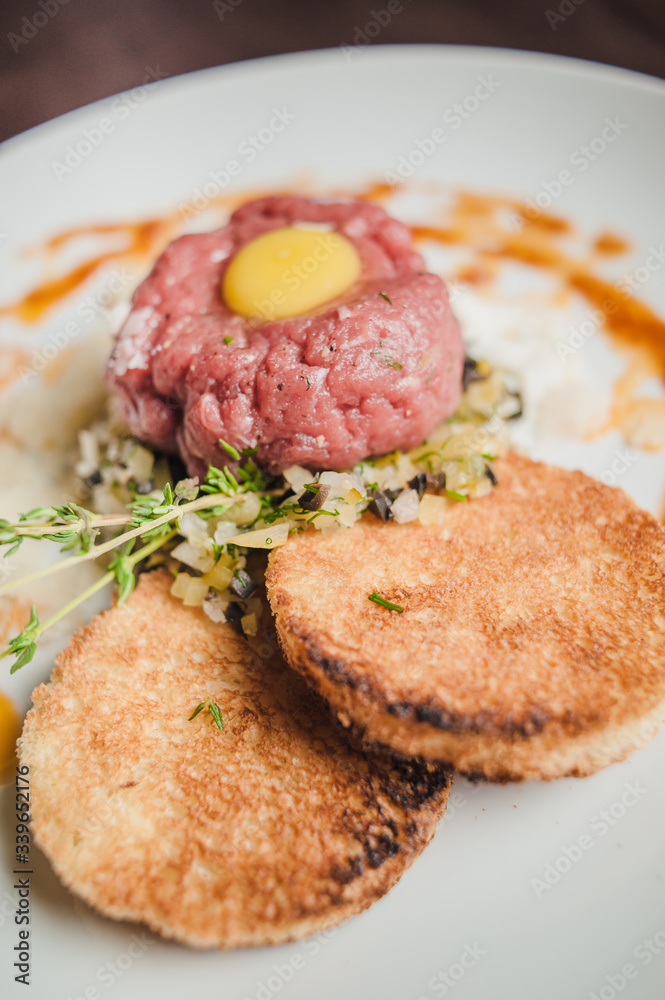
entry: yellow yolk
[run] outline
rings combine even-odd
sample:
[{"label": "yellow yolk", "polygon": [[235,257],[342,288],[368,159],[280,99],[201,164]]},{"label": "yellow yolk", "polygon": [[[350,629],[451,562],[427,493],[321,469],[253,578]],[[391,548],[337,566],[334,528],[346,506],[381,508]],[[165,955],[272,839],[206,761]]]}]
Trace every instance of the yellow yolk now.
[{"label": "yellow yolk", "polygon": [[21,723],[17,712],[11,700],[5,695],[0,692],[0,781],[7,780],[15,764],[15,744],[21,730]]},{"label": "yellow yolk", "polygon": [[361,262],[355,246],[338,232],[288,227],[265,233],[248,242],[236,255],[226,271],[222,286],[223,298],[231,310],[245,317],[277,320],[304,315],[343,294],[358,280],[361,272]]}]

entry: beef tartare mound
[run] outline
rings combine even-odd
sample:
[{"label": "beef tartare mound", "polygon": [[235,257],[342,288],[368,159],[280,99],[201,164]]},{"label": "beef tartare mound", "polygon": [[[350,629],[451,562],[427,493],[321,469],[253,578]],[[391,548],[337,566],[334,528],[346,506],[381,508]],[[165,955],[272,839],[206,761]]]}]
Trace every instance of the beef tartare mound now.
[{"label": "beef tartare mound", "polygon": [[[115,397],[119,417],[137,437],[166,452],[180,454],[191,474],[203,474],[209,464],[222,465],[230,460],[219,439],[239,449],[257,447],[257,463],[274,473],[296,463],[313,469],[346,469],[365,457],[416,446],[455,409],[460,397],[464,350],[458,325],[450,310],[446,286],[439,277],[426,272],[422,257],[413,251],[410,230],[378,206],[361,202],[325,202],[292,197],[269,197],[241,206],[221,230],[180,237],[168,247],[134,295],[130,314],[118,334],[106,373]],[[227,288],[233,276],[229,269],[242,250],[252,284],[250,243],[277,230],[299,237],[306,231],[315,249],[297,262],[284,250],[285,267],[278,286],[243,312]],[[299,315],[284,316],[293,291],[308,303],[324,271],[334,273],[327,285],[335,296]],[[357,273],[341,294],[334,274],[336,249],[343,244],[348,274],[350,253],[358,260]]]}]

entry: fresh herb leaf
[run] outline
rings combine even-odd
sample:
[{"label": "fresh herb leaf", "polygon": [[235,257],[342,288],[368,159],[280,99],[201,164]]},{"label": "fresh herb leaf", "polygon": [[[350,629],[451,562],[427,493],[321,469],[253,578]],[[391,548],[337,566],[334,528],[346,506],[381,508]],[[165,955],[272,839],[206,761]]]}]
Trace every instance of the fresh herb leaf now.
[{"label": "fresh herb leaf", "polygon": [[185,494],[176,494],[168,482],[163,489],[163,496],[159,499],[152,497],[142,497],[131,504],[130,527],[135,528],[146,526],[146,530],[141,532],[141,537],[148,537],[152,538],[165,537],[172,529],[168,521],[164,523],[151,528],[149,523],[166,516],[169,520],[179,513],[180,502]]},{"label": "fresh herb leaf", "polygon": [[221,710],[217,704],[210,700],[209,703],[209,710],[212,717],[219,730],[223,732],[223,720]]},{"label": "fresh herb leaf", "polygon": [[336,509],[332,511],[319,510],[314,513],[311,517],[307,518],[307,524],[310,524],[320,516],[330,516],[334,517],[339,516],[340,512]]},{"label": "fresh herb leaf", "polygon": [[246,491],[259,493],[265,491],[268,487],[269,481],[262,471],[250,457],[243,465],[239,467],[237,474],[238,478],[243,484]]},{"label": "fresh herb leaf", "polygon": [[13,525],[4,519],[0,519],[0,546],[10,546],[9,550],[3,556],[8,557],[16,552],[22,543],[25,536],[18,533]]},{"label": "fresh herb leaf", "polygon": [[235,495],[239,488],[239,484],[235,477],[231,474],[226,466],[222,471],[213,466],[210,466],[204,483],[200,488],[201,493],[220,493],[229,496]]},{"label": "fresh herb leaf", "polygon": [[193,713],[188,720],[190,722],[194,719],[207,707],[217,727],[221,731],[223,731],[223,719],[221,711],[218,705],[209,698],[197,706]]},{"label": "fresh herb leaf", "polygon": [[237,492],[239,491],[240,485],[238,481],[234,475],[230,471],[226,465],[224,468],[224,472],[232,488]]},{"label": "fresh herb leaf", "polygon": [[267,525],[272,525],[275,521],[295,512],[298,513],[302,510],[293,497],[293,502],[287,503],[271,510],[265,512],[262,517],[263,522]]},{"label": "fresh herb leaf", "polygon": [[367,597],[371,601],[389,610],[395,611],[399,613],[404,613],[405,608],[389,601],[384,598],[376,592],[374,592]]},{"label": "fresh herb leaf", "polygon": [[134,563],[129,555],[133,546],[135,541],[133,539],[126,544],[118,555],[113,558],[109,564],[109,571],[113,573],[117,583],[118,593],[117,603],[119,607],[127,600],[135,585],[135,578],[133,569]]},{"label": "fresh herb leaf", "polygon": [[240,459],[240,454],[236,448],[222,439],[220,437],[219,443],[230,456],[234,460],[236,461]]},{"label": "fresh herb leaf", "polygon": [[30,521],[45,521],[50,522],[57,516],[55,507],[37,507],[19,516],[19,522]]},{"label": "fresh herb leaf", "polygon": [[226,346],[230,345],[233,341],[233,337],[229,335],[225,336],[223,341]]},{"label": "fresh herb leaf", "polygon": [[467,496],[459,492],[452,490],[445,490],[445,495],[451,499],[458,501],[465,501],[469,498]]},{"label": "fresh herb leaf", "polygon": [[392,368],[399,370],[403,368],[402,364],[397,361],[388,354],[382,352],[378,352],[374,351],[376,352],[371,352],[371,356],[376,356],[382,358],[385,365]]},{"label": "fresh herb leaf", "polygon": [[36,651],[36,642],[31,642],[22,651],[10,669],[10,674],[14,673],[32,660]]},{"label": "fresh herb leaf", "polygon": [[392,300],[384,293],[379,291],[378,295],[384,299],[390,304],[392,305]]},{"label": "fresh herb leaf", "polygon": [[0,655],[0,659],[10,655],[16,655],[17,659],[12,666],[10,672],[12,674],[31,661],[36,651],[36,642],[41,632],[41,628],[35,606],[32,606],[29,621],[24,630],[9,642],[5,651]]}]

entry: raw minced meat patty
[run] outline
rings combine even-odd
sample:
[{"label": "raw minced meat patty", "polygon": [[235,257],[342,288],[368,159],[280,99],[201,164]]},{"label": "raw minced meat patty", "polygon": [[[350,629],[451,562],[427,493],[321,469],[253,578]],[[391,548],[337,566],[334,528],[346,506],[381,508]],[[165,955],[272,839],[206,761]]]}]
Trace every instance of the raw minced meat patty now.
[{"label": "raw minced meat patty", "polygon": [[[107,378],[116,398],[120,418],[139,439],[167,452],[180,453],[191,474],[203,474],[209,464],[222,465],[230,460],[218,441],[222,439],[239,449],[258,446],[257,463],[275,473],[295,463],[314,469],[343,469],[364,458],[419,445],[441,420],[452,414],[460,398],[464,350],[458,325],[450,310],[446,286],[438,276],[427,273],[422,257],[413,250],[409,229],[378,206],[362,202],[325,202],[292,197],[267,197],[241,206],[221,230],[180,237],[168,247],[135,293],[130,314],[119,333],[107,369]],[[264,232],[301,223],[328,224],[354,243],[362,264],[361,279],[343,296],[312,315],[266,322],[233,314],[222,299],[221,284],[226,267],[240,247]]]}]

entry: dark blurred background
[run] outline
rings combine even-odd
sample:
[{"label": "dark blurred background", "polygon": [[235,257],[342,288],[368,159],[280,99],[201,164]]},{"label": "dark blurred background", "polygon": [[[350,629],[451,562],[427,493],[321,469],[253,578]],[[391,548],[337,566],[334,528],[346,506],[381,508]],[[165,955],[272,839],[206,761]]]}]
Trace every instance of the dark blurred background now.
[{"label": "dark blurred background", "polygon": [[454,43],[517,48],[568,55],[665,76],[665,0],[441,0],[203,0],[4,0],[0,9],[0,139],[4,139],[76,107],[147,82],[146,78],[170,77],[196,69],[278,53],[364,43],[364,26],[386,8],[394,13],[378,34],[377,43]]}]

